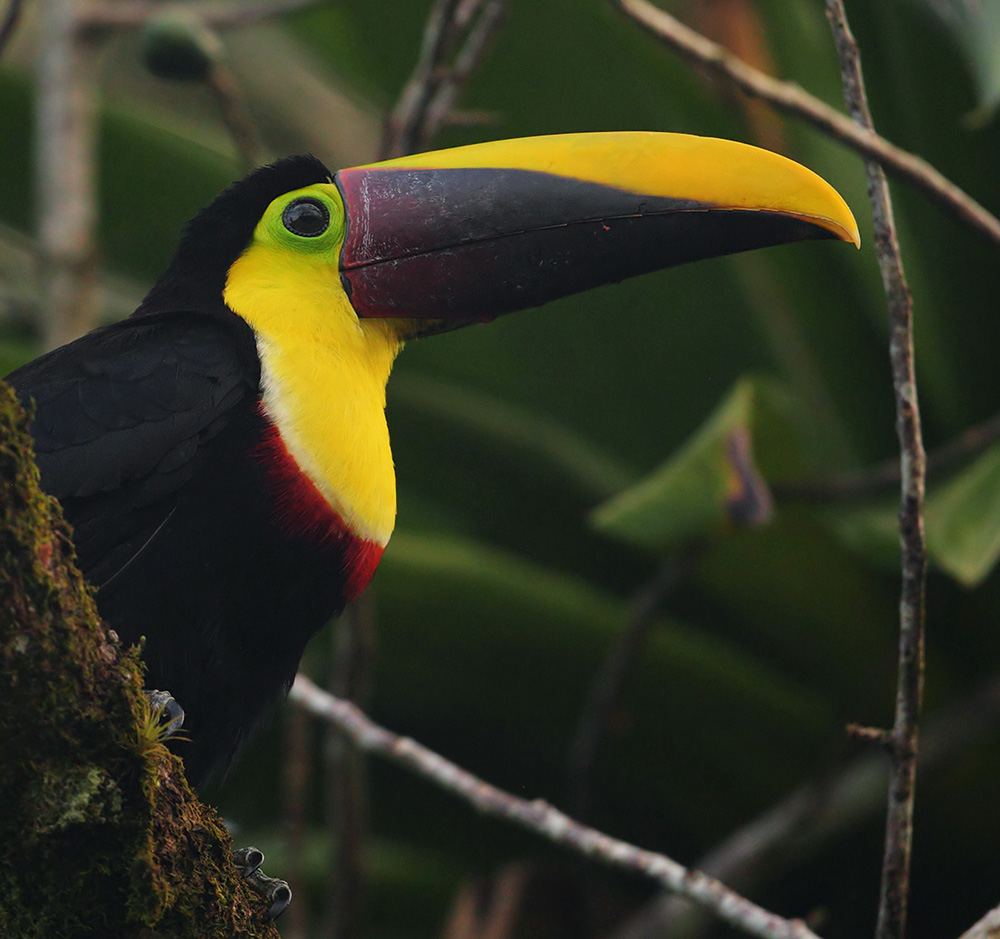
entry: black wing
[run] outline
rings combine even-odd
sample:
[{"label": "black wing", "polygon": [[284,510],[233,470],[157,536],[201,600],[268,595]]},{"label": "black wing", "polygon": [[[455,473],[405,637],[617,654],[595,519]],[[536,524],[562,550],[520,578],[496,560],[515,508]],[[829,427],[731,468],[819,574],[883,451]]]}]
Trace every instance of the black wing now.
[{"label": "black wing", "polygon": [[179,492],[202,468],[208,456],[207,444],[221,433],[241,411],[255,406],[259,387],[259,366],[252,330],[229,310],[218,313],[161,313],[131,318],[89,334],[17,369],[6,378],[26,406],[35,408],[31,427],[43,488],[58,498],[72,527],[81,570],[99,588],[121,572],[151,541],[168,520]]}]

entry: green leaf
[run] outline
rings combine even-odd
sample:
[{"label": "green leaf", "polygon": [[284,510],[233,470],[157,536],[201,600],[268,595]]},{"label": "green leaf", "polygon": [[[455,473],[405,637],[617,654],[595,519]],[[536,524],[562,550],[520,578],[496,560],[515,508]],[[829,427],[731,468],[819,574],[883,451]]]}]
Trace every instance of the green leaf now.
[{"label": "green leaf", "polygon": [[141,35],[143,63],[152,74],[164,79],[180,81],[206,81],[222,55],[222,45],[218,37],[202,20],[185,10],[168,10],[152,16],[144,25]]},{"label": "green leaf", "polygon": [[761,525],[773,517],[773,503],[769,492],[754,462],[752,448],[752,426],[755,391],[753,383],[744,379],[739,382],[702,428],[673,456],[645,479],[595,510],[591,518],[597,528],[617,535],[628,541],[651,548],[664,548],[691,538],[701,537],[721,531],[730,523],[741,525]]},{"label": "green leaf", "polygon": [[[925,522],[928,553],[931,562],[966,587],[976,586],[988,576],[1000,558],[1000,501],[996,498],[1000,487],[1000,446],[994,446],[953,477],[948,483],[930,491],[925,506]],[[878,565],[890,571],[899,567],[898,503],[893,503],[841,513],[830,513],[830,523],[845,544]]]},{"label": "green leaf", "polygon": [[900,559],[898,516],[898,499],[890,504],[882,504],[876,507],[867,506],[863,508],[846,511],[830,511],[827,516],[829,525],[845,545],[876,566],[887,571],[898,570]]},{"label": "green leaf", "polygon": [[975,586],[987,577],[1000,558],[1000,500],[996,497],[1000,489],[1000,447],[995,445],[928,499],[926,515],[927,539],[930,556],[935,563],[965,586]]},{"label": "green leaf", "polygon": [[452,425],[467,439],[480,440],[499,453],[505,453],[531,473],[553,477],[589,498],[605,498],[633,481],[635,474],[619,460],[560,422],[536,414],[491,395],[466,386],[410,371],[394,376],[388,388],[390,407],[418,412],[424,417]]},{"label": "green leaf", "polygon": [[975,86],[979,106],[976,120],[984,122],[990,118],[1000,99],[1000,4],[992,0],[923,0],[924,5],[934,13],[949,30],[962,53],[961,57],[967,66]]}]

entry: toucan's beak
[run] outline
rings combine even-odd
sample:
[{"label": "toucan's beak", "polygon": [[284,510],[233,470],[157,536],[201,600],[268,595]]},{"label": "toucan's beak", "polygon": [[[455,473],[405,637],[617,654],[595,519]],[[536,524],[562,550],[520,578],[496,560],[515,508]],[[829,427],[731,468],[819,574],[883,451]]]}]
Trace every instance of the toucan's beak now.
[{"label": "toucan's beak", "polygon": [[428,153],[340,171],[334,178],[346,205],[347,229],[339,263],[343,282],[358,316],[431,320],[416,332],[440,330],[492,318],[600,285],[690,261],[803,239],[832,238],[859,243],[858,225],[846,203],[830,185],[805,167],[774,153],[733,141],[665,133],[597,133],[515,139]]}]

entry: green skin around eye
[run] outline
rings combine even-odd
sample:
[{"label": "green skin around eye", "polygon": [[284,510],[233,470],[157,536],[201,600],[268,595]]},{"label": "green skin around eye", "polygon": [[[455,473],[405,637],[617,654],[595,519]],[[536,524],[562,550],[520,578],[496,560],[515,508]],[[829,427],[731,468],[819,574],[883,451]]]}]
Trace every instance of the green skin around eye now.
[{"label": "green skin around eye", "polygon": [[[311,186],[281,196],[269,205],[255,231],[255,241],[275,247],[280,247],[302,254],[327,255],[331,263],[335,263],[345,233],[345,213],[342,201],[335,187],[330,182]],[[297,235],[286,228],[283,219],[283,214],[289,205],[304,198],[311,198],[323,204],[329,213],[329,226],[323,233],[313,236]]]}]

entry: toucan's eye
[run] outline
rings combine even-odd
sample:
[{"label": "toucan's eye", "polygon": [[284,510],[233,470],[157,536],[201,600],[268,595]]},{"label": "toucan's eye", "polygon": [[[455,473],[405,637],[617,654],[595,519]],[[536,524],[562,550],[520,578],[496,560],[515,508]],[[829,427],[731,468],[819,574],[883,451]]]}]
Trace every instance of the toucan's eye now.
[{"label": "toucan's eye", "polygon": [[286,229],[294,234],[305,237],[317,237],[326,231],[330,223],[330,214],[326,206],[319,200],[312,198],[302,198],[289,203],[282,213],[282,221]]}]

